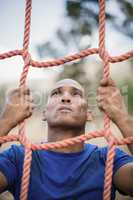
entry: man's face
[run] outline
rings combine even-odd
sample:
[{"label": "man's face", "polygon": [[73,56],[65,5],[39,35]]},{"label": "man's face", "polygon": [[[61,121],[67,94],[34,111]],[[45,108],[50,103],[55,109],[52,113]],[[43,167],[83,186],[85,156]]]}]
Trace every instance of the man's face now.
[{"label": "man's face", "polygon": [[84,127],[87,119],[87,102],[86,102],[84,90],[81,85],[77,82],[71,79],[65,79],[56,83],[54,88],[51,91],[48,100],[46,108],[45,116],[48,124],[49,126],[58,127]]}]

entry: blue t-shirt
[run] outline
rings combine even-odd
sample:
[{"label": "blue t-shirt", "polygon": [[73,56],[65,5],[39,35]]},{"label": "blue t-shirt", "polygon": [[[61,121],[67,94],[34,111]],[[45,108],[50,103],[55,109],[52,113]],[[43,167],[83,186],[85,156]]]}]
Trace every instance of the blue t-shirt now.
[{"label": "blue t-shirt", "polygon": [[[57,152],[40,150],[36,151],[33,151],[32,159],[31,172],[29,191],[28,196],[28,200],[66,200],[102,200],[103,194],[104,173],[105,169],[105,164],[107,152],[107,148],[100,148],[94,145],[89,144],[85,144],[83,152],[73,153],[61,153]],[[6,176],[8,183],[8,189],[14,196],[15,200],[19,200],[22,171],[24,156],[24,149],[22,146],[12,145],[10,149],[7,150],[0,154],[0,171]],[[133,157],[128,155],[117,148],[116,153],[114,167],[114,173],[122,166],[130,162],[133,162]],[[114,185],[112,185],[112,196],[111,200],[115,200],[115,191],[116,189]]]}]

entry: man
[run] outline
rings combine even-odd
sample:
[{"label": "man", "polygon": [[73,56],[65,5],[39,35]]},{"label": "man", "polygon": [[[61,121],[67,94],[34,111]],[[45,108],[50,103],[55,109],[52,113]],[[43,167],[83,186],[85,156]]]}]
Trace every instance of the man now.
[{"label": "man", "polygon": [[[107,153],[107,148],[99,148],[94,145],[81,143],[73,146],[64,148],[44,151],[33,151],[30,184],[28,198],[30,200],[44,200],[89,200],[93,199],[98,200],[103,200],[103,189],[105,164]],[[85,123],[91,119],[91,115],[88,108],[84,90],[80,84],[71,79],[65,79],[56,83],[49,96],[45,112],[44,113],[44,120],[46,120],[48,125],[48,142],[53,142],[72,137],[78,136],[85,133]],[[97,99],[99,108],[103,111],[107,113],[112,120],[120,129],[124,137],[133,136],[133,121],[128,115],[126,109],[119,91],[111,79],[103,79],[100,84]],[[8,189],[14,196],[15,200],[19,199],[24,153],[24,148],[13,145],[10,149],[0,154],[0,187],[1,191]],[[14,127],[24,119],[30,117],[34,108],[33,100],[28,89],[23,87],[14,91],[10,96],[1,117],[0,126],[1,127],[0,134],[1,136],[5,135]],[[133,158],[117,148],[114,165],[111,200],[115,200],[115,191],[118,190],[123,194],[133,196]],[[132,155],[133,153],[133,145],[129,145],[129,147]]]}]

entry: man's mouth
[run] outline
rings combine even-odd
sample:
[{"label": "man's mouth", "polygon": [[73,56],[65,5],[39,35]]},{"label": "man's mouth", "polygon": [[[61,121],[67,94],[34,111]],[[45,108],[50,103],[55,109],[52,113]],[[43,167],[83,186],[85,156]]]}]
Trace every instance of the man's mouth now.
[{"label": "man's mouth", "polygon": [[58,111],[63,112],[72,112],[72,109],[68,107],[62,106],[58,109]]}]

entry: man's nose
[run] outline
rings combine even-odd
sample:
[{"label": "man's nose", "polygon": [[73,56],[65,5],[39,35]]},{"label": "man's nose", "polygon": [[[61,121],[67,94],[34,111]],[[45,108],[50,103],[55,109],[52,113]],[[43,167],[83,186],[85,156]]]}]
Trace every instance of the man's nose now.
[{"label": "man's nose", "polygon": [[64,94],[61,98],[61,102],[66,103],[70,103],[71,102],[71,98],[69,94]]}]

